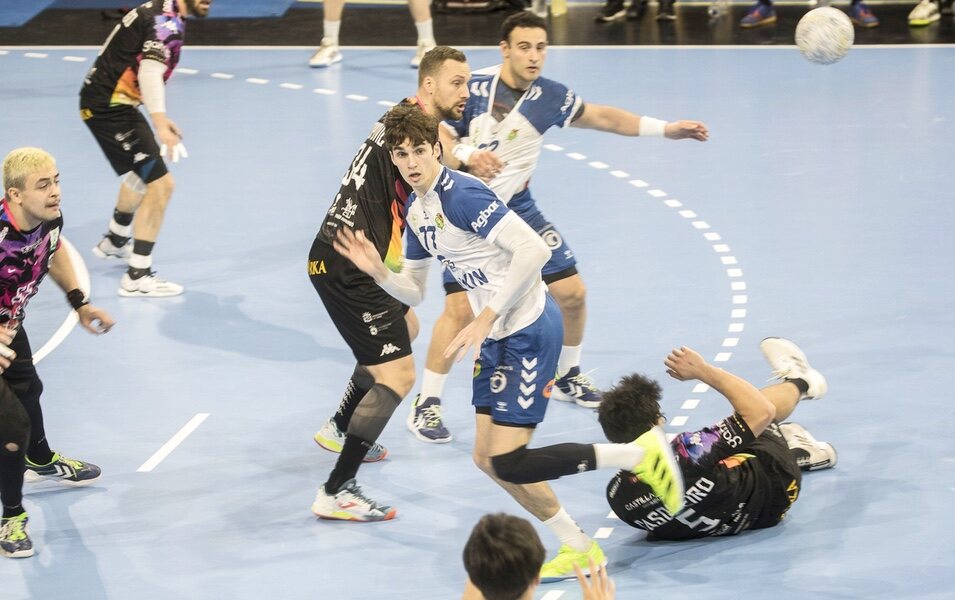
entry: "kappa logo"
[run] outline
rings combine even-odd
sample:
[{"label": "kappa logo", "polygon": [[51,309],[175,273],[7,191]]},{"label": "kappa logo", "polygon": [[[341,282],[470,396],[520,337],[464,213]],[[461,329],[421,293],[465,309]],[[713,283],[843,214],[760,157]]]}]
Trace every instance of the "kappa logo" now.
[{"label": "kappa logo", "polygon": [[400,351],[400,348],[390,343],[386,343],[382,348],[380,355],[381,356],[389,355],[395,352]]},{"label": "kappa logo", "polygon": [[149,155],[141,152],[139,152],[134,155],[134,161],[133,159],[134,164],[138,163],[149,158]]}]

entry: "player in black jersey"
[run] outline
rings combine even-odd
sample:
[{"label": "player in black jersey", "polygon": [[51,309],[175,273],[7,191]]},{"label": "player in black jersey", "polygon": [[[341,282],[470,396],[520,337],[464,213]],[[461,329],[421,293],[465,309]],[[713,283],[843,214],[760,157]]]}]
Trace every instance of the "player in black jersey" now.
[{"label": "player in black jersey", "polygon": [[[177,65],[184,39],[187,16],[206,17],[212,0],[152,0],[130,10],[108,36],[94,64],[87,74],[80,92],[80,114],[99,144],[117,175],[124,175],[109,231],[93,249],[95,255],[103,259],[116,258],[128,261],[128,269],[121,280],[118,294],[128,297],[161,297],[181,294],[184,289],[180,285],[158,278],[152,270],[152,251],[175,183],[163,160],[168,154],[174,163],[187,156],[179,128],[166,114],[164,85]],[[140,104],[145,105],[155,128],[155,136],[139,109]],[[132,249],[128,244],[132,232]]]},{"label": "player in black jersey", "polygon": [[[340,228],[359,230],[374,244],[388,269],[400,270],[405,206],[410,189],[392,162],[387,149],[383,146],[384,124],[379,119],[353,159],[312,246],[308,262],[308,274],[332,320],[358,361],[337,412],[314,437],[322,447],[341,453],[326,483],[319,489],[312,510],[318,517],[369,522],[394,518],[395,510],[366,498],[355,481],[360,462],[384,459],[386,452],[376,441],[395,409],[414,384],[414,366],[411,354],[411,342],[418,333],[418,322],[412,310],[395,299],[331,246]],[[469,94],[467,84],[471,73],[463,52],[440,45],[426,54],[419,67],[417,95],[404,101],[442,119],[460,118]]]},{"label": "player in black jersey", "polygon": [[[787,418],[800,400],[821,398],[827,390],[826,378],[810,366],[804,353],[791,341],[779,338],[766,338],[759,347],[782,382],[759,389],[732,374],[708,364],[698,353],[686,347],[672,351],[664,361],[669,375],[681,381],[698,380],[712,387],[728,399],[736,412],[711,427],[678,434],[671,443],[685,480],[685,508],[675,515],[670,514],[646,485],[630,473],[620,472],[608,484],[607,498],[616,515],[630,525],[648,531],[648,539],[676,540],[739,534],[743,530],[770,527],[780,522],[800,492],[801,470],[814,470],[835,466],[837,456],[831,445],[814,440],[798,423],[779,423]],[[660,408],[660,387],[656,382],[636,374],[624,378],[616,387],[605,393],[598,418],[608,439],[615,441],[630,439],[663,420]]]}]

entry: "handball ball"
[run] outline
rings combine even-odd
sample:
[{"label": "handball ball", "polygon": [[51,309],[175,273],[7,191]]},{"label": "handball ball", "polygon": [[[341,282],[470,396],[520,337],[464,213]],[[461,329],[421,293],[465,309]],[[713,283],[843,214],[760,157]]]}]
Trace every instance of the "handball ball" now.
[{"label": "handball ball", "polygon": [[821,7],[809,11],[801,19],[796,27],[795,38],[796,44],[803,56],[811,62],[825,65],[835,63],[844,57],[850,49],[854,41],[854,29],[849,17],[841,11],[831,7]]}]

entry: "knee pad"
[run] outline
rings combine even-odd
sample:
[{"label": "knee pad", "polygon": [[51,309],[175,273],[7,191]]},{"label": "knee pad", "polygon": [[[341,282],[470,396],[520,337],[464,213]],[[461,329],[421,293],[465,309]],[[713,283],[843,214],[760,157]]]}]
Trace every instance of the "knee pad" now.
[{"label": "knee pad", "polygon": [[365,441],[372,443],[376,441],[400,403],[402,398],[387,386],[376,383],[360,401],[349,423],[347,432]]},{"label": "knee pad", "polygon": [[491,464],[497,477],[504,481],[517,484],[528,483],[529,481],[525,480],[528,475],[522,467],[523,464],[529,452],[525,444],[512,451],[504,454],[491,457]]},{"label": "knee pad", "polygon": [[[15,399],[8,410],[0,411],[0,455],[11,456],[25,452],[29,442],[30,422],[28,415]],[[8,448],[8,444],[15,444],[16,450]]]},{"label": "knee pad", "polygon": [[123,178],[122,184],[138,194],[145,194],[146,190],[146,183],[134,172],[130,172]]}]

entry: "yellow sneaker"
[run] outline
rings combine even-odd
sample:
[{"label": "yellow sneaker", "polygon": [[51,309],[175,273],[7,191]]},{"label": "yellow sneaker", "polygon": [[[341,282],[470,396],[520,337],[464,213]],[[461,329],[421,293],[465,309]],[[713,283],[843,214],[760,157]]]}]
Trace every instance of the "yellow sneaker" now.
[{"label": "yellow sneaker", "polygon": [[631,470],[644,482],[645,482],[660,499],[671,515],[675,515],[683,508],[684,484],[683,478],[671,446],[667,441],[663,430],[659,426],[655,426],[632,442],[645,449],[645,455],[642,461]]},{"label": "yellow sneaker", "polygon": [[575,578],[574,564],[578,565],[585,573],[589,573],[589,559],[593,559],[598,566],[605,566],[607,562],[606,556],[595,540],[587,552],[580,552],[567,545],[562,545],[556,557],[543,565],[540,574],[542,583],[550,583]]}]

